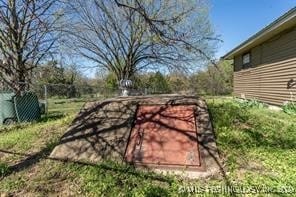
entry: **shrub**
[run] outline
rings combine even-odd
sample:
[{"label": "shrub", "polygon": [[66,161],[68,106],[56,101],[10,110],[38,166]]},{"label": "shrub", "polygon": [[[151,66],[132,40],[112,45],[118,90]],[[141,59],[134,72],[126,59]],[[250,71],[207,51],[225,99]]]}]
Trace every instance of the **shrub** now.
[{"label": "shrub", "polygon": [[282,108],[285,113],[292,115],[296,115],[296,103],[294,102],[289,102],[285,104],[285,106],[284,104]]}]

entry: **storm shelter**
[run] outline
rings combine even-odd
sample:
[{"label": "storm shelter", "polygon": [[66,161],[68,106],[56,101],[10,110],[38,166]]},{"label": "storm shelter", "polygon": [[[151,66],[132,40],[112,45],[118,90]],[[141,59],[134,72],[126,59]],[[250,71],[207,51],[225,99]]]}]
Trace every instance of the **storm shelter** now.
[{"label": "storm shelter", "polygon": [[164,95],[160,96],[120,97],[106,100],[99,102],[90,102],[86,103],[61,139],[59,144],[54,149],[51,154],[51,158],[66,160],[87,162],[96,164],[105,160],[110,160],[118,162],[126,162],[142,169],[143,168],[159,172],[179,174],[187,177],[194,178],[211,176],[218,173],[221,167],[220,161],[211,124],[210,118],[205,101],[200,98],[191,96],[169,95]]}]

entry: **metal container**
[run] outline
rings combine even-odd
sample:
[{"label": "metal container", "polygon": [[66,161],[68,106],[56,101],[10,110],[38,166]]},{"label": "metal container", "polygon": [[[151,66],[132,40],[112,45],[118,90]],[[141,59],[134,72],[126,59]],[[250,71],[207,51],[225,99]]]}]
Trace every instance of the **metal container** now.
[{"label": "metal container", "polygon": [[[0,95],[0,125],[3,124],[7,125],[12,124],[18,122],[27,122],[36,121],[40,119],[41,115],[41,107],[36,94],[32,92],[24,92],[24,93],[20,95],[16,95],[15,93],[9,92],[1,92]],[[41,105],[43,107],[44,107],[42,103]]]},{"label": "metal container", "polygon": [[36,94],[32,92],[26,92],[22,95],[18,95],[14,97],[14,101],[15,105],[16,116],[18,120],[18,122],[29,122],[39,120],[41,117],[41,111],[39,105],[38,98]]},{"label": "metal container", "polygon": [[15,110],[14,100],[15,94],[13,93],[5,92],[1,92],[0,95],[0,125],[3,124],[11,124],[17,121]]}]

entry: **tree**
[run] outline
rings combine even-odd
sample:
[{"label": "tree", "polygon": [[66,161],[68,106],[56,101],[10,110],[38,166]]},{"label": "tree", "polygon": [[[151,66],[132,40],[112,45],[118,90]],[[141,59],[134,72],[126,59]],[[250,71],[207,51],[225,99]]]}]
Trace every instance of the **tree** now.
[{"label": "tree", "polygon": [[176,93],[186,93],[183,91],[187,91],[187,93],[190,89],[190,85],[191,81],[189,79],[188,75],[185,74],[187,73],[173,72],[169,74],[168,78],[168,82],[171,90]]},{"label": "tree", "polygon": [[199,72],[191,77],[191,81],[193,82],[191,88],[198,94],[222,95],[230,94],[232,93],[233,83],[232,81],[233,77],[233,68],[232,61],[221,61],[216,64],[216,66],[212,65],[209,65],[207,69]]},{"label": "tree", "polygon": [[157,72],[149,77],[148,83],[148,87],[151,91],[152,89],[152,93],[170,93],[170,90],[169,85],[165,77],[158,71],[159,72]]},{"label": "tree", "polygon": [[0,3],[0,49],[2,62],[0,64],[0,78],[11,88],[17,92],[24,88],[24,84],[30,82],[31,73],[43,59],[49,56],[51,51],[54,47],[59,36],[57,33],[57,23],[62,16],[62,13],[58,11],[57,6],[58,0],[2,0]]},{"label": "tree", "polygon": [[69,25],[68,32],[70,36],[69,42],[71,48],[75,48],[77,52],[86,58],[96,62],[98,66],[107,70],[115,74],[118,82],[121,79],[130,79],[138,72],[145,69],[153,69],[163,67],[169,70],[190,70],[193,62],[210,56],[212,47],[209,43],[216,39],[212,31],[207,17],[207,13],[204,5],[199,5],[194,1],[165,1],[159,0],[143,1],[133,0],[115,1],[93,0],[88,1],[78,0],[72,0],[69,7],[75,12],[70,16],[73,22]]},{"label": "tree", "polygon": [[84,83],[80,80],[83,80],[83,76],[81,72],[79,71],[75,65],[62,65],[60,64],[56,61],[47,61],[49,62],[44,63],[34,70],[34,77],[31,78],[34,80],[36,85],[53,84],[55,84],[74,85],[74,83]]},{"label": "tree", "polygon": [[60,64],[56,61],[48,61],[34,69],[31,79],[35,82],[31,85],[30,89],[33,90],[43,96],[45,90],[44,87],[46,84],[47,96],[65,96],[69,98],[72,97],[76,97],[82,94],[88,94],[92,93],[92,89],[85,78],[82,74],[76,67],[75,65],[66,65]]},{"label": "tree", "polygon": [[117,89],[118,85],[118,83],[116,79],[116,76],[112,73],[108,73],[105,79],[105,87],[109,90],[113,90]]}]

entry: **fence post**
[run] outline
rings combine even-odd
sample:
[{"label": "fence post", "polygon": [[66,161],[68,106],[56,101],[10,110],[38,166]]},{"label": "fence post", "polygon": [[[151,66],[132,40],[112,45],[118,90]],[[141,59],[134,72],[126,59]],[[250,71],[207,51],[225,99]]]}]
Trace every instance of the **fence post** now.
[{"label": "fence post", "polygon": [[45,114],[49,113],[48,112],[48,100],[47,96],[48,98],[47,91],[47,86],[45,83],[44,88],[44,93],[45,107]]}]

